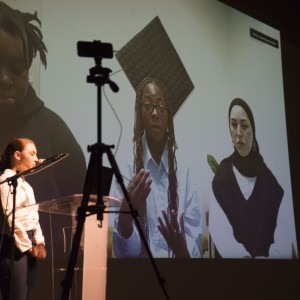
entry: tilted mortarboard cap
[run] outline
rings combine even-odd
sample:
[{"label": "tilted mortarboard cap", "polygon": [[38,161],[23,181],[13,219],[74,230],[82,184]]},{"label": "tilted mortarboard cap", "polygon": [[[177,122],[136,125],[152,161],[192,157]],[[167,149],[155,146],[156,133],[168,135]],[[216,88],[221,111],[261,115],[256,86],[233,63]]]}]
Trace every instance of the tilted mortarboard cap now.
[{"label": "tilted mortarboard cap", "polygon": [[155,17],[152,21],[116,53],[116,57],[128,78],[134,89],[136,91],[142,80],[146,77],[152,77],[161,80],[164,84],[169,94],[171,100],[173,115],[175,114],[191,92],[193,90],[194,86],[178,54],[175,49],[162,24],[159,17]]}]

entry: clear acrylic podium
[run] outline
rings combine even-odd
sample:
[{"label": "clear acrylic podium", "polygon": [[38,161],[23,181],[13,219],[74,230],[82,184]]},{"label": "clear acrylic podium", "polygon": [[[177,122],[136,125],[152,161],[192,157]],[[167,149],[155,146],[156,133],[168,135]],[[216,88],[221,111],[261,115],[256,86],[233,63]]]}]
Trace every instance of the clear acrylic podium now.
[{"label": "clear acrylic podium", "polygon": [[[101,228],[96,214],[87,217],[84,225],[84,229],[80,244],[80,250],[82,254],[76,267],[72,289],[70,299],[94,300],[105,300],[106,296],[107,251],[108,229],[108,214],[104,213]],[[64,253],[69,253],[72,246],[72,242],[73,236],[76,230],[76,224],[77,208],[81,206],[82,194],[76,194],[43,202],[23,208],[24,209],[34,209],[39,211],[40,220],[44,214],[48,215],[50,221],[51,239],[51,255],[50,259],[56,260],[55,253],[53,245],[57,235],[62,235]],[[55,216],[71,218],[70,226],[62,226],[53,230],[55,223],[51,220],[55,220]],[[106,212],[108,208],[112,211],[119,206],[119,201],[104,195],[103,199],[106,206]],[[60,272],[64,274],[66,270],[65,267],[60,268],[52,264],[52,276],[63,277],[56,274]],[[97,197],[96,195],[90,195],[90,205],[95,205]],[[57,298],[58,291],[62,291],[62,287],[53,287]],[[52,278],[52,281],[57,283],[58,279]]]}]

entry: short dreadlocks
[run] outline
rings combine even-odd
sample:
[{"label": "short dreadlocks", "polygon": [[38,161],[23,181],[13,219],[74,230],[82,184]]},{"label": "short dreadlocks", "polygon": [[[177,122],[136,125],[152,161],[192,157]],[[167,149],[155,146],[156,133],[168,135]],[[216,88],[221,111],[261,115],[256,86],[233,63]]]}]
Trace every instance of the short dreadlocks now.
[{"label": "short dreadlocks", "polygon": [[[15,37],[20,36],[23,44],[25,62],[28,69],[31,67],[32,61],[38,51],[39,53],[42,64],[46,67],[47,65],[46,55],[47,49],[43,41],[43,37],[42,33],[40,29],[41,23],[38,17],[36,12],[32,14],[30,13],[24,13],[16,9],[11,8],[6,4],[0,1],[0,28],[11,35]],[[38,23],[39,26],[34,25],[30,22],[34,22],[34,21]]]}]

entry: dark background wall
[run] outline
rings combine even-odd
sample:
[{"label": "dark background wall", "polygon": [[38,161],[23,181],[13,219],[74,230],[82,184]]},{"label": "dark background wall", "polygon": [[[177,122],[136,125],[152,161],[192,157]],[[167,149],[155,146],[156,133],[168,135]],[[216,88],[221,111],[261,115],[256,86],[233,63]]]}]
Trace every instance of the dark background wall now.
[{"label": "dark background wall", "polygon": [[[153,300],[168,299],[164,293],[164,288],[170,300],[204,299],[225,299],[254,300],[261,299],[300,299],[300,264],[298,260],[291,261],[277,260],[222,260],[214,259],[192,260],[155,260],[158,269],[156,274],[150,260],[134,260],[108,260],[107,300],[124,299]],[[285,102],[292,187],[298,244],[299,246],[300,216],[300,183],[299,168],[300,138],[299,130],[300,126],[300,23],[300,5],[299,1],[241,0],[222,0],[222,2],[231,6],[281,31],[281,47]],[[166,284],[161,284],[164,278]]]}]

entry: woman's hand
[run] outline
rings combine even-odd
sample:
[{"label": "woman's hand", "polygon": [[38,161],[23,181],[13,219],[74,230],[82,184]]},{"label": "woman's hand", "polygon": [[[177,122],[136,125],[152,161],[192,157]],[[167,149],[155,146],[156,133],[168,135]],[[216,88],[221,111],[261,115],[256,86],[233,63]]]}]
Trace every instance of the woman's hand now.
[{"label": "woman's hand", "polygon": [[[134,209],[136,209],[140,218],[144,218],[144,209],[146,204],[146,200],[151,190],[151,185],[152,181],[150,178],[150,172],[142,169],[137,173],[139,174],[134,175],[127,187],[127,191],[129,195],[129,197]],[[131,235],[133,228],[133,220],[131,214],[124,214],[120,213],[118,229],[123,237],[127,238]],[[126,199],[123,199],[121,206],[121,211],[128,211],[128,204]]]},{"label": "woman's hand", "polygon": [[28,250],[31,255],[36,258],[42,260],[46,258],[47,252],[45,248],[45,245],[43,244],[39,244],[34,246]]},{"label": "woman's hand", "polygon": [[142,207],[143,207],[146,202],[146,200],[151,190],[150,186],[152,182],[150,178],[150,172],[143,169],[141,169],[138,174],[134,175],[129,184],[127,187],[127,189],[130,199],[137,210],[138,210]]},{"label": "woman's hand", "polygon": [[177,216],[176,212],[172,209],[170,219],[168,217],[166,212],[162,211],[163,216],[164,218],[164,222],[159,216],[158,219],[159,223],[158,228],[161,233],[166,241],[168,245],[173,252],[176,258],[189,258],[190,256],[188,251],[187,246],[185,235],[183,213],[180,217],[180,228],[177,220]]}]

